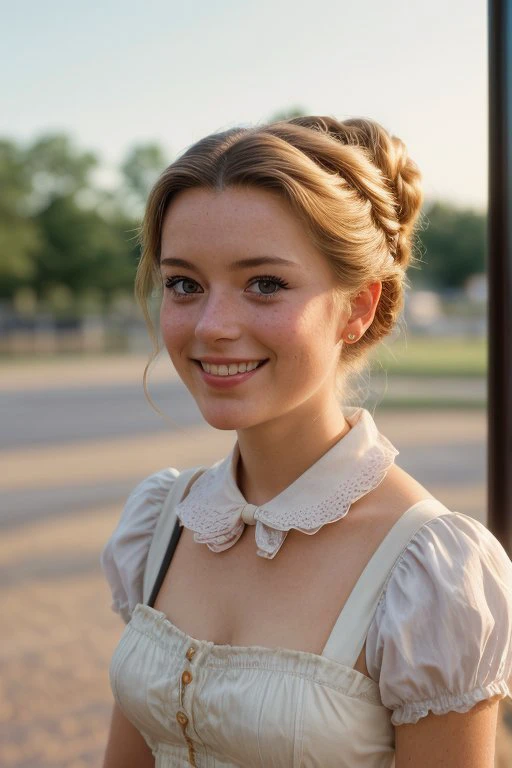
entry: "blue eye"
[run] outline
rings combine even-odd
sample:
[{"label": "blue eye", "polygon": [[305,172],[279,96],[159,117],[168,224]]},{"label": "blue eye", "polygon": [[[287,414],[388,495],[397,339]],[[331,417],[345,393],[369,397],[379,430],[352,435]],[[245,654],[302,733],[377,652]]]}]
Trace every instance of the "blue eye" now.
[{"label": "blue eye", "polygon": [[[176,277],[169,278],[165,280],[165,284],[166,288],[170,289],[176,297],[181,297],[198,293],[195,290],[189,291],[185,289],[185,286],[198,286],[197,282],[191,278],[175,276]],[[184,290],[182,291],[177,290],[176,286],[182,282]]]},{"label": "blue eye", "polygon": [[[259,276],[251,281],[250,285],[261,284],[267,286],[258,295],[265,298],[271,298],[281,291],[281,289],[285,289],[288,287],[288,283],[284,280],[278,277],[269,275]],[[270,286],[278,289],[267,292],[266,288]]]},{"label": "blue eye", "polygon": [[[260,289],[258,292],[248,291],[257,297],[267,300],[271,299],[279,293],[281,289],[288,289],[288,283],[281,278],[270,275],[262,275],[254,278],[250,281],[249,286],[258,285]],[[193,278],[175,275],[164,280],[165,287],[170,290],[176,299],[181,299],[198,294],[204,293],[201,287]],[[182,289],[177,289],[179,285]]]}]

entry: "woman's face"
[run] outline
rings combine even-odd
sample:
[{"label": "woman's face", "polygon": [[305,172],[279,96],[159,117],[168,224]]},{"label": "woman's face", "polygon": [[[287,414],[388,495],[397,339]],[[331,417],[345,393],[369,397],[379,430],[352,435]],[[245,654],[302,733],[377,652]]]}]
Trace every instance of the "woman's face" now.
[{"label": "woman's face", "polygon": [[[230,430],[247,429],[288,417],[295,411],[302,416],[313,414],[335,393],[335,374],[341,346],[341,337],[346,319],[336,308],[334,277],[325,258],[315,249],[298,219],[284,200],[267,190],[233,187],[220,192],[199,188],[181,192],[167,210],[163,224],[161,248],[161,274],[164,286],[160,317],[163,340],[177,372],[195,399],[206,421],[215,428]],[[238,372],[237,362],[259,364],[254,370]]]}]

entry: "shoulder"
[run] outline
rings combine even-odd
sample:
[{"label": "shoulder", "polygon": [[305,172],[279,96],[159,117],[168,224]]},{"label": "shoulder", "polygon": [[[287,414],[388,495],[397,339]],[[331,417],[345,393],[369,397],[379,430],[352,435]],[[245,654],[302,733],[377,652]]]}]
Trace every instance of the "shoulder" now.
[{"label": "shoulder", "polygon": [[481,701],[497,695],[503,696],[512,694],[512,563],[502,545],[482,523],[461,513],[447,509],[445,513],[423,524],[407,544],[390,572],[367,635],[367,656],[370,675],[379,682],[383,703],[393,710],[392,724],[416,723],[430,712],[444,714],[449,711],[465,712]]},{"label": "shoulder", "polygon": [[401,468],[394,463],[389,468],[384,478],[374,489],[352,504],[350,515],[352,519],[358,519],[362,524],[363,535],[367,536],[366,529],[369,527],[384,536],[402,516],[407,511],[418,502],[435,498],[427,489]]},{"label": "shoulder", "polygon": [[100,556],[100,563],[112,593],[112,610],[120,614],[125,622],[129,621],[133,609],[140,600],[142,592],[142,582],[145,564],[152,536],[166,498],[180,474],[179,470],[172,467],[156,472],[147,477],[132,490],[126,501],[117,525],[106,544]]},{"label": "shoulder", "polygon": [[436,498],[423,485],[395,463],[389,469],[383,481],[374,491],[376,501],[382,510],[396,509],[399,515],[419,501],[430,498]]}]

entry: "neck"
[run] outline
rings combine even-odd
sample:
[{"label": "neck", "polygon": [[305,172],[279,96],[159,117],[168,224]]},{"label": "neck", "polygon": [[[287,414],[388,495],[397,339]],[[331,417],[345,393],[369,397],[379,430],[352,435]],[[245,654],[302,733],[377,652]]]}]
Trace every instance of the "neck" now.
[{"label": "neck", "polygon": [[247,502],[260,506],[280,493],[298,478],[351,429],[343,414],[340,406],[334,397],[326,403],[313,403],[309,401],[293,411],[274,420],[246,430],[238,431],[238,444],[240,455],[237,471],[237,484]]}]

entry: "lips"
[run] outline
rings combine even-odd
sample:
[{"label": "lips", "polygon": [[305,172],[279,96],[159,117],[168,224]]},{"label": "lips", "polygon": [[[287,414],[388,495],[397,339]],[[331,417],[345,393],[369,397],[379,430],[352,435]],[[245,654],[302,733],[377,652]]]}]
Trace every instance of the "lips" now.
[{"label": "lips", "polygon": [[[194,362],[206,373],[217,376],[234,376],[255,370],[267,362],[268,358],[258,361],[257,359],[247,360],[220,359],[205,359],[201,360],[193,359]],[[230,373],[229,372],[229,368],[236,365],[242,367],[247,366],[245,370],[238,371]],[[220,373],[218,369],[222,367],[227,372]],[[247,368],[250,365],[250,368]]]},{"label": "lips", "polygon": [[222,358],[206,357],[201,359],[192,359],[194,362],[214,364],[217,365],[224,365],[244,363],[263,362],[269,358],[259,359],[255,357],[242,359],[238,358]]},{"label": "lips", "polygon": [[200,361],[194,360],[194,361],[198,367],[200,374],[203,380],[207,385],[221,390],[228,389],[235,387],[251,378],[253,376],[268,362],[268,359],[261,361],[257,367],[249,371],[232,374],[217,374],[207,373],[203,368]]}]

